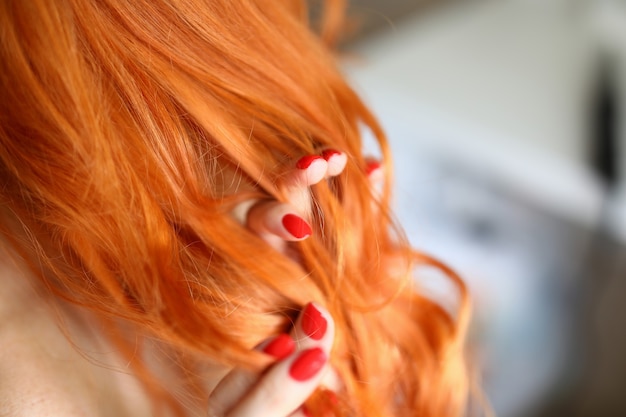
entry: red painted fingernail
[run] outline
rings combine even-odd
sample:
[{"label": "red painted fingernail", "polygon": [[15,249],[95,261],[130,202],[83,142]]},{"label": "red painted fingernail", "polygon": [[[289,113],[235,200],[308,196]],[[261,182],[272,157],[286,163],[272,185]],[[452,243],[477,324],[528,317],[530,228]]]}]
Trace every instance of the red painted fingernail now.
[{"label": "red painted fingernail", "polygon": [[301,408],[302,414],[306,417],[312,417],[312,415],[309,410],[307,406],[305,405],[304,404]]},{"label": "red painted fingernail", "polygon": [[286,214],[282,219],[282,223],[285,228],[290,234],[299,239],[309,236],[312,232],[312,230],[308,223],[298,216],[293,214]]},{"label": "red painted fingernail", "polygon": [[381,166],[381,164],[379,162],[375,161],[371,161],[366,163],[366,174],[369,175],[374,171],[380,168]]},{"label": "red painted fingernail", "polygon": [[295,351],[295,342],[289,335],[285,334],[281,334],[269,343],[262,351],[278,359],[283,359],[288,356]]},{"label": "red painted fingernail", "polygon": [[290,376],[297,381],[305,381],[311,378],[319,372],[327,361],[327,355],[320,347],[316,347],[303,351],[300,355],[292,364],[289,370]]},{"label": "red painted fingernail", "polygon": [[312,303],[310,303],[305,307],[301,324],[303,330],[307,336],[315,340],[319,340],[322,339],[326,332],[327,328],[327,321]]},{"label": "red painted fingernail", "polygon": [[342,153],[338,151],[333,149],[329,149],[322,152],[322,156],[327,162],[332,156],[336,155],[340,155]]},{"label": "red painted fingernail", "polygon": [[317,160],[322,159],[320,156],[314,155],[308,155],[301,158],[297,161],[296,166],[299,169],[307,169],[313,162]]}]

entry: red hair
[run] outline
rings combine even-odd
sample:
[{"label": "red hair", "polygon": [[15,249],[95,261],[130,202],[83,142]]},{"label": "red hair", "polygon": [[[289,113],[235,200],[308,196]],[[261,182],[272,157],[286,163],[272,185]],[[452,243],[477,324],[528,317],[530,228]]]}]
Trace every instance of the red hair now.
[{"label": "red hair", "polygon": [[[342,2],[327,3],[322,36],[315,35],[308,26],[306,7],[301,2],[206,0],[34,0],[0,2],[0,167],[3,231],[52,294],[92,311],[112,331],[129,324],[142,338],[156,338],[167,345],[189,387],[189,395],[202,402],[207,396],[195,369],[206,363],[261,369],[268,362],[251,348],[261,340],[286,330],[305,302],[315,301],[326,306],[336,321],[337,334],[331,362],[345,384],[340,407],[348,415],[430,417],[460,415],[468,388],[462,348],[469,312],[464,286],[450,269],[412,251],[389,215],[390,180],[378,198],[369,187],[358,127],[366,125],[378,139],[387,171],[392,167],[384,134],[372,115],[342,77],[327,46],[335,39]],[[280,181],[295,159],[325,147],[339,149],[350,155],[347,167],[338,178],[314,187],[313,237],[294,245],[300,262],[280,254],[232,218],[229,211],[244,198],[286,198]],[[441,267],[460,289],[460,308],[454,316],[413,288],[413,266],[425,263]],[[185,399],[167,395],[167,384],[155,377],[141,360],[133,356],[136,341],[111,336],[133,365],[160,407],[163,400],[181,415]],[[245,193],[231,184],[238,181],[247,185]],[[232,181],[224,177],[225,171],[237,177]]]}]

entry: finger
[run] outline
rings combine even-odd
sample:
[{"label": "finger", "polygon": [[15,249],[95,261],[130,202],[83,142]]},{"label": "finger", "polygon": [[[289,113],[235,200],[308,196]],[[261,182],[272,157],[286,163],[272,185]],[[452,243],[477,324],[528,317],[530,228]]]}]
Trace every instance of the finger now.
[{"label": "finger", "polygon": [[328,351],[331,349],[334,336],[334,322],[327,310],[326,310],[316,303],[307,304],[298,318],[290,334],[295,341],[297,350],[302,350],[317,346],[321,346]]},{"label": "finger", "polygon": [[274,201],[260,200],[251,200],[240,203],[232,210],[232,214],[239,222],[248,226],[267,242],[279,250],[283,250],[285,246],[281,241],[296,241],[303,240],[311,234],[311,228],[302,216],[311,212],[309,186],[316,184],[325,177],[328,169],[328,163],[323,157],[316,155],[308,155],[299,159],[295,164],[293,169],[286,174],[282,184],[286,187],[288,201],[291,205]]},{"label": "finger", "polygon": [[272,247],[278,251],[289,256],[296,256],[289,249],[287,242],[294,242],[306,239],[312,233],[312,229],[306,220],[303,219],[291,205],[272,200],[266,200],[256,204],[248,211],[247,226]]},{"label": "finger", "polygon": [[376,188],[380,186],[384,179],[384,172],[382,164],[378,160],[371,158],[366,158],[366,166],[365,171],[371,185]]},{"label": "finger", "polygon": [[344,386],[336,370],[331,366],[326,372],[323,377],[320,385],[332,392],[338,392],[342,390]]},{"label": "finger", "polygon": [[[334,336],[334,321],[328,312],[315,303],[307,304],[298,318],[290,334],[295,341],[297,350],[302,350],[317,346],[321,346],[329,351],[331,350]],[[322,378],[321,385],[331,390],[336,391],[340,390],[342,386],[341,380],[333,368],[329,367]]]},{"label": "finger", "polygon": [[286,174],[283,184],[286,188],[288,202],[296,208],[298,212],[308,215],[311,213],[311,195],[309,187],[318,183],[325,178],[328,170],[328,162],[320,156],[316,155],[308,155],[299,159],[295,164],[295,168]]},{"label": "finger", "polygon": [[321,347],[315,347],[298,353],[284,361],[278,363],[270,369],[245,398],[226,414],[227,417],[280,417],[287,416],[299,408],[318,386],[324,371],[328,364],[328,354]]},{"label": "finger", "polygon": [[211,393],[208,400],[207,413],[208,417],[223,417],[227,411],[236,405],[240,398],[246,394],[259,378],[259,375],[248,371],[238,370],[230,373],[221,381]]},{"label": "finger", "polygon": [[[296,168],[288,174],[286,179],[283,183],[286,185],[288,193],[288,199],[297,210],[301,213],[309,213],[311,206],[310,192],[309,187],[318,183],[325,178],[329,178],[340,175],[347,165],[348,157],[346,153],[333,149],[327,149],[321,152],[321,157],[316,155],[307,155],[296,162]],[[366,158],[366,173],[373,187],[378,187],[382,184],[384,177],[384,173],[382,165],[379,161],[373,158]],[[326,161],[326,167],[322,162]]]},{"label": "finger", "polygon": [[267,242],[279,250],[285,250],[284,241],[301,241],[310,235],[311,229],[304,218],[311,213],[311,199],[309,187],[318,183],[323,179],[338,175],[344,170],[347,162],[347,154],[333,149],[326,149],[319,155],[308,155],[301,158],[294,164],[294,168],[286,175],[283,183],[287,191],[288,204],[265,200],[252,200],[246,201],[236,206],[232,213],[237,220],[249,227]]},{"label": "finger", "polygon": [[[259,374],[243,370],[234,370],[224,377],[211,393],[209,400],[208,411],[208,416],[223,416],[227,410],[231,409],[250,389],[256,383],[259,378]],[[294,352],[296,347],[292,338],[286,334],[281,334],[272,338],[259,345],[256,349],[265,353],[279,360],[286,358]]]},{"label": "finger", "polygon": [[295,352],[286,359],[273,365],[263,377],[237,405],[227,413],[227,417],[277,417],[288,416],[300,408],[304,402],[320,384],[329,367],[328,358],[333,341],[335,329],[334,322],[327,311],[316,304],[308,304],[300,315],[292,332],[300,338],[296,342],[297,347]]},{"label": "finger", "polygon": [[[316,155],[311,155],[301,158],[296,164],[297,169],[286,182],[289,202],[301,213],[310,214],[311,210],[311,195],[309,187],[318,183],[323,179],[333,177],[338,175],[344,170],[347,163],[347,154],[333,149],[327,149],[321,152],[321,157]],[[325,165],[320,161],[324,161]]]},{"label": "finger", "polygon": [[[319,345],[330,351],[332,345],[334,334],[334,321],[326,310],[314,303],[307,304],[298,318],[290,334],[291,340],[295,340],[295,350],[302,350]],[[342,387],[342,383],[337,373],[333,367],[329,367],[322,378],[321,385],[332,391],[339,391]],[[330,330],[329,331],[329,326],[333,326]],[[278,357],[275,353],[273,356]]]},{"label": "finger", "polygon": [[[294,168],[287,173],[282,182],[287,189],[290,202],[293,196],[295,200],[302,200],[301,194],[306,194],[306,201],[308,204],[308,187],[317,183],[325,177],[328,169],[328,162],[320,156],[316,155],[308,155],[301,158],[295,163]],[[249,211],[257,205],[260,201],[255,199],[241,202],[233,209],[231,213],[236,220],[243,224],[247,223]],[[308,205],[298,204],[294,204],[298,207],[304,207],[304,210],[298,210],[306,213],[308,209]]]},{"label": "finger", "polygon": [[286,182],[288,186],[304,188],[308,187],[317,183],[324,179],[328,170],[328,162],[323,157],[316,155],[306,155],[298,160],[295,165],[295,168],[288,175]]},{"label": "finger", "polygon": [[291,205],[272,200],[267,200],[258,203],[251,208],[248,213],[247,222],[248,227],[260,236],[272,235],[280,238],[286,241],[299,241],[307,238],[312,232],[311,226],[306,221]]},{"label": "finger", "polygon": [[328,168],[326,173],[326,177],[333,177],[338,175],[344,170],[347,163],[347,155],[344,153],[334,149],[327,149],[322,152],[322,157],[326,160],[328,164]]}]

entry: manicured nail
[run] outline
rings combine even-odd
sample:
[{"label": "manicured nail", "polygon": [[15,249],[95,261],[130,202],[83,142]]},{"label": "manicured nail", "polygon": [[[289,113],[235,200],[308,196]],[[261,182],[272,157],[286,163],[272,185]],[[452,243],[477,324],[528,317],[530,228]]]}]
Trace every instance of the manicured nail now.
[{"label": "manicured nail", "polygon": [[340,155],[342,153],[338,151],[333,149],[329,149],[322,152],[322,156],[327,162],[332,156],[336,155]]},{"label": "manicured nail", "polygon": [[278,359],[283,359],[291,354],[295,351],[295,343],[293,339],[287,334],[281,334],[269,343],[262,351]]},{"label": "manicured nail", "polygon": [[320,347],[316,347],[303,351],[300,355],[292,364],[289,370],[290,376],[297,381],[305,381],[311,378],[319,372],[327,361],[327,355]]},{"label": "manicured nail", "polygon": [[381,164],[379,162],[375,161],[368,161],[366,165],[366,174],[369,175],[374,171],[380,168],[381,166]]},{"label": "manicured nail", "polygon": [[327,321],[312,303],[310,303],[305,307],[302,317],[301,326],[305,334],[312,339],[319,340],[323,338],[326,332],[327,328]]},{"label": "manicured nail", "polygon": [[322,159],[320,156],[314,155],[308,155],[299,159],[296,164],[296,167],[303,170],[308,168],[313,162],[317,160]]},{"label": "manicured nail", "polygon": [[312,232],[312,230],[308,223],[298,216],[293,214],[286,214],[282,219],[282,223],[285,229],[293,236],[299,239],[309,236]]}]

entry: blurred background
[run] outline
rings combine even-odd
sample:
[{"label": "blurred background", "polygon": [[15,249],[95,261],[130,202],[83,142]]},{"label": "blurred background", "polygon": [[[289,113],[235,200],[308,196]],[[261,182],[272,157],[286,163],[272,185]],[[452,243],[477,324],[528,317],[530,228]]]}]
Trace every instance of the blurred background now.
[{"label": "blurred background", "polygon": [[[472,328],[473,352],[480,367],[482,384],[497,416],[626,416],[626,0],[351,0],[349,13],[361,23],[361,33],[348,43],[345,70],[352,83],[383,122],[395,153],[396,210],[414,246],[452,265],[466,279],[475,300],[475,315]],[[426,275],[421,278],[433,291],[440,291],[438,277]]]}]

